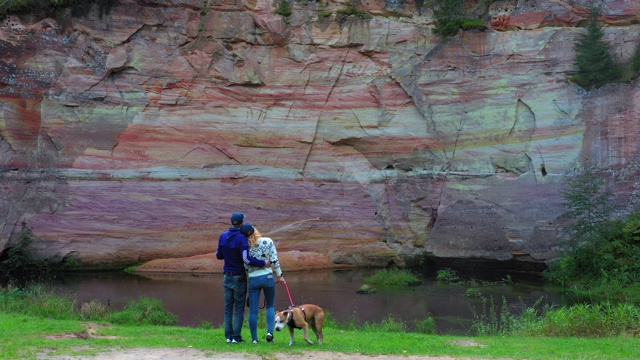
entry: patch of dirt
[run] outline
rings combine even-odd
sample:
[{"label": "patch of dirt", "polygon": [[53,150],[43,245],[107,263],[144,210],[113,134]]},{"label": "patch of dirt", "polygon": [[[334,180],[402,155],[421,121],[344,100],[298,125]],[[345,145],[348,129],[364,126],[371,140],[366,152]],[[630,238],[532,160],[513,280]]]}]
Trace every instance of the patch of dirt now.
[{"label": "patch of dirt", "polygon": [[[210,351],[205,351],[188,348],[168,348],[164,349],[135,348],[137,349],[117,350],[99,354],[95,356],[75,356],[65,355],[49,356],[43,355],[38,359],[59,360],[151,360],[160,359],[164,360],[175,359],[206,360],[216,359],[219,360],[263,360],[263,357],[255,354],[241,353],[221,353]],[[314,350],[313,352],[289,354],[281,353],[271,354],[267,357],[271,360],[297,360],[302,359],[319,360],[392,360],[400,358],[404,360],[461,360],[461,358],[450,357],[446,356],[436,357],[414,356],[382,355],[376,355],[350,354],[326,351],[319,352]],[[480,358],[464,358],[464,360],[484,360]],[[492,359],[495,360],[513,360],[511,359]]]},{"label": "patch of dirt", "polygon": [[[230,353],[200,350],[191,348],[136,348],[123,350],[115,350],[98,354],[94,356],[62,355],[50,355],[42,352],[37,359],[58,360],[169,360],[175,359],[208,360],[212,359],[223,360],[264,360],[263,356],[247,353]],[[461,360],[458,358],[443,356],[436,357],[414,356],[382,355],[370,355],[324,351],[315,351],[300,354],[278,353],[268,355],[270,360],[297,360],[301,359],[322,360],[391,360],[400,358],[404,360]],[[105,336],[97,334],[99,328],[109,327],[106,325],[87,322],[82,324],[87,328],[80,332],[46,336],[47,339],[58,340],[74,338],[87,339],[91,338],[112,339],[117,339],[117,336]],[[486,346],[472,340],[459,340],[450,342],[450,344],[461,346],[473,346],[484,347]],[[486,360],[481,358],[464,358],[464,360]],[[511,359],[493,359],[497,360],[513,360]],[[75,350],[81,351],[82,347]]]},{"label": "patch of dirt", "polygon": [[449,344],[462,346],[469,347],[486,347],[486,345],[478,343],[472,340],[458,340],[454,341],[451,341],[447,343]]},{"label": "patch of dirt", "polygon": [[112,339],[117,339],[120,337],[114,336],[109,336],[97,335],[98,329],[106,327],[108,326],[95,323],[82,323],[82,325],[86,326],[86,329],[78,332],[55,335],[49,335],[44,337],[51,340],[74,339],[72,338],[87,339],[91,338]]}]

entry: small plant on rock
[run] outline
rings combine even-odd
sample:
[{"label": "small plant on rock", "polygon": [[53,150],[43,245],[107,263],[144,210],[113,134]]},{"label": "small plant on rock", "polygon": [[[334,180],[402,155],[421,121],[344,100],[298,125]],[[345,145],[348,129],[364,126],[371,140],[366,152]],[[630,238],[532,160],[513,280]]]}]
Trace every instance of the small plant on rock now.
[{"label": "small plant on rock", "polygon": [[416,275],[409,270],[403,269],[391,268],[393,269],[383,269],[379,270],[375,273],[364,280],[368,283],[379,285],[405,285],[412,286],[419,285],[421,282]]},{"label": "small plant on rock", "polygon": [[288,17],[292,14],[292,10],[287,0],[281,0],[278,7],[275,9],[276,14],[280,15],[284,17]]},{"label": "small plant on rock", "polygon": [[461,279],[456,272],[456,271],[449,268],[444,268],[446,269],[442,269],[438,270],[437,275],[437,280],[441,282],[452,284],[460,283],[462,281]]}]

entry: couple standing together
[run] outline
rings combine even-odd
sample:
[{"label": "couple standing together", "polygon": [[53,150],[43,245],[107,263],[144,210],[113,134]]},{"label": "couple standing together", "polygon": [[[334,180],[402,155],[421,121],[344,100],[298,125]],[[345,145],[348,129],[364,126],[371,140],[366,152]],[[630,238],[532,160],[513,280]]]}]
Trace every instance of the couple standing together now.
[{"label": "couple standing together", "polygon": [[236,211],[231,218],[232,227],[220,235],[216,255],[217,259],[224,260],[223,270],[224,274],[223,284],[225,303],[225,310],[224,317],[226,342],[239,343],[244,342],[241,335],[241,330],[244,319],[244,309],[248,287],[249,292],[249,305],[250,309],[249,324],[253,343],[259,343],[257,334],[260,293],[264,290],[266,306],[267,329],[266,342],[272,342],[275,323],[275,281],[273,269],[281,282],[286,283],[278,261],[277,252],[272,239],[263,236],[249,222],[245,223],[246,215]]}]

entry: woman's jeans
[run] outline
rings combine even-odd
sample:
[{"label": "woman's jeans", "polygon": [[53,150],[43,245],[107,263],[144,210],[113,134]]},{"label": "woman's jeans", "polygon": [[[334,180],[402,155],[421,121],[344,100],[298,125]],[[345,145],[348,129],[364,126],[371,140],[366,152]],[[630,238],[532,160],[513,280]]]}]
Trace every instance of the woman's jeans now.
[{"label": "woman's jeans", "polygon": [[242,340],[241,331],[244,319],[244,309],[247,290],[247,279],[245,275],[232,275],[224,274],[223,283],[225,302],[225,310],[224,314],[225,328],[225,338],[238,341]]},{"label": "woman's jeans", "polygon": [[267,332],[273,334],[275,325],[275,311],[274,307],[275,297],[275,281],[273,273],[261,276],[249,278],[249,305],[250,309],[249,322],[252,340],[258,340],[257,330],[258,324],[258,315],[260,303],[260,297],[261,291],[264,291],[266,306],[265,304],[266,310]]}]

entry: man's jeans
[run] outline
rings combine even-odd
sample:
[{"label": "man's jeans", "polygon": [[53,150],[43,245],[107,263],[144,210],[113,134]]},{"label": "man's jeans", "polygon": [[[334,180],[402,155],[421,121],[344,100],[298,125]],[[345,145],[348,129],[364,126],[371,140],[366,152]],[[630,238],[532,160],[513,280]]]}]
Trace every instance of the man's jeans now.
[{"label": "man's jeans", "polygon": [[266,306],[267,332],[268,332],[273,334],[275,325],[275,310],[274,306],[275,298],[275,282],[273,273],[261,276],[253,277],[249,278],[249,305],[250,309],[249,324],[252,337],[252,340],[258,340],[257,330],[258,324],[258,315],[261,290],[264,290]]},{"label": "man's jeans", "polygon": [[224,275],[223,283],[225,300],[225,311],[224,315],[225,325],[225,338],[238,341],[242,340],[241,331],[244,319],[244,311],[247,289],[247,281],[245,275]]}]

